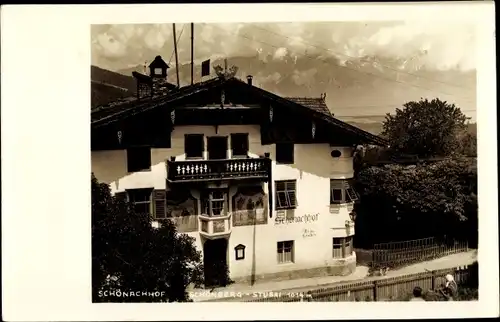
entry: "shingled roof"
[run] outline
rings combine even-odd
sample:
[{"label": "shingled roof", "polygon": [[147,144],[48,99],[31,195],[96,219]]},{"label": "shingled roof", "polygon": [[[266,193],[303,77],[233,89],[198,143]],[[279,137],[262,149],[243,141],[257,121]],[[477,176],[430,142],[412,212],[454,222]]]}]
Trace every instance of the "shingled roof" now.
[{"label": "shingled roof", "polygon": [[285,97],[285,99],[292,101],[298,104],[306,107],[310,109],[327,115],[331,115],[331,113],[325,102],[326,101],[322,98],[302,97]]},{"label": "shingled roof", "polygon": [[263,96],[292,108],[305,108],[317,117],[331,124],[356,135],[364,138],[365,142],[370,144],[387,145],[387,141],[380,137],[372,134],[335,118],[326,105],[323,98],[284,98],[260,88],[251,85],[239,79],[233,77],[228,79],[220,78],[215,78],[202,82],[180,88],[172,91],[167,94],[160,95],[147,99],[138,99],[113,103],[106,106],[96,108],[91,111],[91,122],[92,126],[101,126],[123,117],[128,117],[175,101],[202,91],[207,91],[224,83],[231,82],[244,86],[251,86],[253,90]]}]

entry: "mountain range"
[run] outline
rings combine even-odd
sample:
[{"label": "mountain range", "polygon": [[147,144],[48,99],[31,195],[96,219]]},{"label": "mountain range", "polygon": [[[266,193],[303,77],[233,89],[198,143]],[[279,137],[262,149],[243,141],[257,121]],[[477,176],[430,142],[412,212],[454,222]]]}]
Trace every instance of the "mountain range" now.
[{"label": "mountain range", "polygon": [[[254,85],[282,96],[318,97],[326,92],[326,103],[337,118],[376,134],[380,133],[385,113],[392,113],[406,102],[423,98],[439,98],[455,104],[475,123],[476,97],[476,71],[464,72],[456,70],[435,71],[409,66],[410,62],[383,59],[374,57],[342,62],[332,57],[294,57],[286,55],[277,60],[270,55],[263,58],[258,56],[248,57],[227,57],[227,66],[238,66],[237,77],[244,79],[248,75],[252,75]],[[91,66],[92,106],[104,104],[117,99],[135,95],[136,86],[135,79],[131,76],[133,71],[144,73],[144,64],[113,71]],[[191,84],[191,63],[184,63],[179,66],[180,86]],[[177,83],[175,65],[170,63],[171,67],[168,71],[168,82]],[[201,79],[201,64],[197,63],[194,67],[194,81],[198,83]],[[224,60],[220,58],[211,61],[211,74],[215,65],[224,66]],[[405,64],[405,69],[401,69],[401,64]]]}]

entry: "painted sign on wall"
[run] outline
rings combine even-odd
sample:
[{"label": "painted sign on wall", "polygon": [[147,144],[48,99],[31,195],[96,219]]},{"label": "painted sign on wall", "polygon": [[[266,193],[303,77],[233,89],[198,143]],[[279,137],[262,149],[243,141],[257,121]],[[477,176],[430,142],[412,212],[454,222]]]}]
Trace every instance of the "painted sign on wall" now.
[{"label": "painted sign on wall", "polygon": [[303,238],[313,237],[317,235],[316,234],[314,230],[310,229],[304,229],[303,232]]},{"label": "painted sign on wall", "polygon": [[319,217],[319,213],[315,213],[317,214],[307,214],[300,216],[291,216],[289,217],[285,215],[286,216],[281,216],[277,215],[275,220],[275,224],[278,225],[284,224],[301,223],[311,223],[317,221]]}]

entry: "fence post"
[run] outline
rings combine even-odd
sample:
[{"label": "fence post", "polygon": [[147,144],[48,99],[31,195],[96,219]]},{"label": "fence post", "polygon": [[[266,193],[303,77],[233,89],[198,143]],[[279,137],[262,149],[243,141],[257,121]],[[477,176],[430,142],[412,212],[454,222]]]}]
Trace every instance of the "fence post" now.
[{"label": "fence post", "polygon": [[375,280],[373,283],[373,297],[374,301],[377,301],[377,286],[378,282]]},{"label": "fence post", "polygon": [[435,290],[435,271],[433,271],[435,270],[431,271],[431,289],[434,290]]}]

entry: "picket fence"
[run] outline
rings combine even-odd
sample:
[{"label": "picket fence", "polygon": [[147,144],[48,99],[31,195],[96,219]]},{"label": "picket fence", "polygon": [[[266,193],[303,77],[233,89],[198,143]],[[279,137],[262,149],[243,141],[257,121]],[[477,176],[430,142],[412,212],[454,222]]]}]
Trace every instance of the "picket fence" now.
[{"label": "picket fence", "polygon": [[469,251],[468,244],[466,241],[453,241],[449,243],[444,243],[437,240],[433,237],[407,241],[376,244],[373,249],[369,250],[355,249],[357,258],[357,263],[371,267],[375,269],[380,268],[389,267],[394,269],[400,267],[427,260],[432,260],[441,257]]},{"label": "picket fence", "polygon": [[[452,268],[425,272],[388,278],[375,278],[365,281],[340,283],[322,287],[316,287],[304,292],[304,288],[299,291],[290,290],[278,291],[282,294],[278,297],[274,296],[264,297],[265,296],[234,299],[232,301],[245,302],[327,302],[350,301],[384,301],[400,299],[405,297],[412,293],[414,287],[418,286],[425,290],[434,290],[445,283],[445,275],[452,274],[458,284],[466,283],[471,275],[470,265]],[[222,299],[218,301],[227,301],[227,299]]]}]

